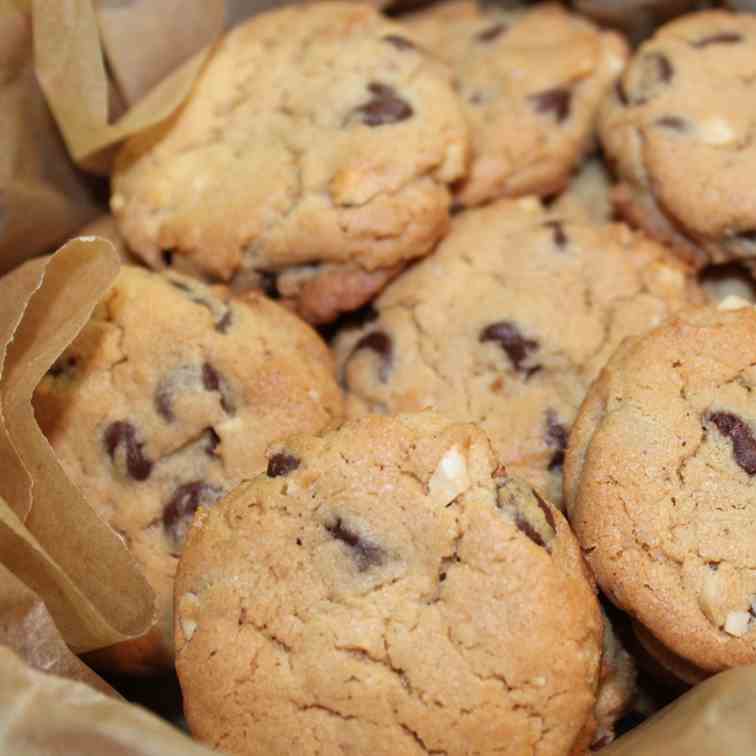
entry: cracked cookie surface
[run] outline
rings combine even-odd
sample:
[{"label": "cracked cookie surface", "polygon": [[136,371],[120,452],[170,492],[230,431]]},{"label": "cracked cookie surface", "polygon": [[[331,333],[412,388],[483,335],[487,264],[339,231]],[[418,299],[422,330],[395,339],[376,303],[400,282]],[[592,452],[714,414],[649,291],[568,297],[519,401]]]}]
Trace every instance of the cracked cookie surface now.
[{"label": "cracked cookie surface", "polygon": [[675,248],[681,256],[699,266],[736,259],[753,261],[756,256],[756,197],[752,180],[756,159],[756,146],[753,141],[756,118],[754,91],[756,76],[756,17],[716,10],[690,14],[661,28],[652,39],[639,48],[602,110],[598,127],[604,147],[623,182],[614,195],[619,211],[649,234]]},{"label": "cracked cookie surface", "polygon": [[319,437],[295,437],[271,449],[267,473],[237,488],[216,507],[199,513],[189,535],[176,582],[177,667],[190,728],[201,740],[234,754],[368,753],[401,756],[408,754],[566,754],[582,739],[594,704],[600,657],[602,619],[574,538],[563,516],[522,481],[507,476],[497,465],[488,441],[477,428],[425,413],[411,416],[361,418]]},{"label": "cracked cookie surface", "polygon": [[373,319],[360,328],[343,330],[334,342],[339,375],[347,393],[347,414],[410,412],[430,407],[454,418],[479,423],[490,438],[502,464],[531,481],[557,504],[561,503],[561,470],[569,429],[587,389],[621,339],[653,328],[682,306],[699,301],[702,295],[686,268],[659,246],[619,224],[598,226],[562,220],[544,212],[534,199],[501,202],[455,216],[450,233],[433,254],[391,284],[374,303]]},{"label": "cracked cookie surface", "polygon": [[565,487],[569,517],[600,584],[615,603],[626,610],[648,631],[659,646],[705,674],[756,661],[756,540],[754,475],[756,471],[756,404],[753,392],[756,380],[756,310],[746,302],[731,299],[717,306],[682,313],[667,324],[620,347],[589,392],[574,426],[567,456]]},{"label": "cracked cookie surface", "polygon": [[600,30],[583,17],[572,14],[555,4],[543,4],[525,11],[483,10],[474,2],[443,3],[413,16],[401,18],[423,45],[451,65],[456,86],[471,128],[472,160],[469,176],[457,183],[457,202],[470,207],[500,196],[547,195],[563,189],[576,165],[593,143],[596,113],[602,97],[625,66],[627,47],[618,34]]},{"label": "cracked cookie surface", "polygon": [[[154,269],[170,264],[198,275],[226,281],[253,279],[257,274],[304,270],[309,284],[305,291],[294,290],[304,316],[322,323],[370,299],[406,261],[426,254],[448,227],[449,185],[463,175],[467,163],[468,129],[446,68],[418,47],[409,32],[365,5],[327,2],[266,12],[231,31],[217,47],[186,104],[169,122],[129,141],[119,154],[113,177],[112,210],[130,247]],[[325,267],[323,282],[317,274],[319,264]]]},{"label": "cracked cookie surface", "polygon": [[34,406],[38,422],[68,474],[102,518],[120,534],[141,566],[158,597],[159,623],[148,638],[114,648],[104,660],[129,671],[172,664],[172,594],[174,573],[188,526],[198,506],[210,506],[239,481],[264,469],[266,445],[295,432],[316,432],[341,415],[342,401],[328,350],[311,329],[281,307],[258,295],[244,303],[225,300],[200,282],[173,274],[166,276],[126,266],[81,333],[57,361],[34,393]]}]

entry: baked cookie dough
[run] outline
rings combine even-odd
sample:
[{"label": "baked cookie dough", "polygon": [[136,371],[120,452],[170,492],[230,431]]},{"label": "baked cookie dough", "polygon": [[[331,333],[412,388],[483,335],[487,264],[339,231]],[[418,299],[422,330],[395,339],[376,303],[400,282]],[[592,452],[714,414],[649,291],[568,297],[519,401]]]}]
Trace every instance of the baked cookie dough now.
[{"label": "baked cookie dough", "polygon": [[564,188],[574,168],[593,144],[596,114],[601,99],[623,69],[627,56],[626,44],[616,32],[600,30],[587,20],[555,4],[543,3],[529,9],[503,10],[470,2],[440,3],[416,15],[402,18],[422,45],[451,65],[455,85],[471,127],[472,159],[469,175],[457,183],[456,203],[469,207],[501,196],[550,195]]},{"label": "baked cookie dough", "polygon": [[198,506],[210,506],[239,481],[264,469],[266,445],[296,432],[316,432],[341,415],[342,401],[327,348],[305,323],[259,294],[242,303],[220,297],[198,281],[173,274],[165,276],[135,267],[125,267],[83,331],[58,360],[34,392],[36,419],[69,476],[103,519],[119,533],[143,569],[158,598],[158,624],[148,637],[112,648],[100,661],[128,672],[142,672],[173,663],[172,616],[173,579],[187,529]]},{"label": "baked cookie dough", "polygon": [[756,194],[752,179],[756,163],[756,147],[751,136],[756,125],[756,104],[751,83],[756,75],[756,16],[722,11],[707,11],[688,15],[659,29],[653,38],[640,47],[601,110],[599,129],[604,147],[622,182],[614,196],[619,212],[654,237],[672,246],[682,257],[697,266],[739,259],[753,262],[756,257]]},{"label": "baked cookie dough", "polygon": [[232,30],[217,47],[184,106],[168,122],[128,141],[117,157],[112,182],[111,209],[130,248],[154,269],[169,267],[242,287],[257,285],[262,274],[296,273],[287,288],[303,316],[322,323],[369,300],[407,261],[427,254],[447,228],[450,199],[449,185],[466,172],[469,130],[446,68],[416,45],[410,33],[365,4],[322,2],[274,10],[259,15]]},{"label": "baked cookie dough", "polygon": [[430,407],[460,421],[478,422],[492,442],[500,462],[513,473],[525,477],[558,505],[561,501],[561,471],[569,430],[587,389],[618,344],[626,337],[652,329],[681,307],[701,300],[702,294],[686,267],[655,243],[619,224],[602,226],[557,219],[545,213],[536,200],[503,201],[455,216],[450,232],[433,255],[394,281],[374,303],[373,318],[361,327],[340,332],[334,343],[340,379],[347,393],[347,414],[410,412]]},{"label": "baked cookie dough", "polygon": [[523,482],[508,476],[499,466],[482,431],[425,412],[413,416],[361,418],[323,436],[292,438],[270,450],[267,473],[237,488],[216,507],[198,512],[181,561],[176,584],[177,667],[191,732],[214,747],[238,755],[353,753],[398,756],[409,754],[566,754],[585,737],[594,704],[600,663],[602,626],[599,608],[573,536],[561,514]]},{"label": "baked cookie dough", "polygon": [[642,643],[667,668],[689,680],[691,667],[707,674],[756,661],[756,571],[753,566],[756,549],[756,496],[753,477],[756,472],[756,407],[753,391],[756,380],[756,308],[734,297],[718,305],[685,312],[654,331],[628,341],[618,349],[589,392],[571,434],[565,474],[565,490],[569,517],[598,581],[612,601],[632,615],[657,643]]}]

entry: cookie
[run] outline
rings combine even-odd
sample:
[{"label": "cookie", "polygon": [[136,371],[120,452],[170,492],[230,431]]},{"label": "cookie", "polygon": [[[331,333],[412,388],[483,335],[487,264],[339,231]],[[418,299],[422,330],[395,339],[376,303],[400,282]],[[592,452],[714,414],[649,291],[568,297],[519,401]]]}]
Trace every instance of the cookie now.
[{"label": "cookie", "polygon": [[563,216],[575,220],[600,224],[612,222],[614,212],[611,199],[612,181],[609,172],[600,157],[594,156],[584,162],[571,179],[565,191],[553,199],[548,208],[556,217]]},{"label": "cookie", "polygon": [[213,747],[237,754],[367,753],[399,756],[429,752],[453,754],[566,754],[581,737],[594,705],[601,650],[601,615],[574,538],[561,514],[525,484],[499,469],[485,435],[473,426],[426,413],[411,416],[362,418],[321,436],[291,438],[271,450],[266,474],[237,488],[215,508],[200,511],[188,539],[176,582],[177,667],[191,732]]},{"label": "cookie", "polygon": [[719,305],[688,311],[644,336],[629,340],[616,352],[588,393],[570,437],[565,476],[565,491],[570,519],[600,585],[615,604],[629,612],[657,642],[659,649],[706,674],[756,661],[756,574],[752,567],[756,539],[754,482],[756,449],[753,432],[756,414],[752,391],[756,378],[756,308],[732,298]]},{"label": "cookie", "polygon": [[720,302],[730,297],[735,296],[756,304],[756,282],[745,266],[735,263],[708,266],[699,274],[699,279],[703,288],[714,302]]},{"label": "cookie", "polygon": [[165,276],[135,267],[125,267],[83,331],[55,363],[36,390],[33,401],[37,420],[67,473],[97,511],[126,542],[158,597],[158,624],[148,637],[110,649],[101,662],[134,673],[172,664],[172,602],[174,574],[188,526],[198,505],[210,506],[234,485],[264,469],[266,445],[295,432],[316,432],[342,415],[342,401],[327,348],[305,323],[261,295],[251,296],[244,303],[223,299],[198,281],[173,274]]},{"label": "cookie", "polygon": [[664,26],[638,50],[602,108],[599,123],[600,136],[608,157],[612,160],[622,183],[614,198],[620,213],[651,235],[675,248],[682,257],[700,268],[708,263],[756,259],[756,197],[751,180],[756,152],[750,136],[756,120],[751,81],[756,74],[756,17],[721,11],[708,11],[688,15]]},{"label": "cookie", "polygon": [[[232,30],[217,47],[186,104],[170,121],[128,141],[117,157],[112,183],[111,209],[129,246],[152,268],[170,267],[213,280],[244,285],[261,274],[302,273],[312,284],[302,295],[301,315],[322,323],[369,300],[405,262],[427,254],[447,228],[450,199],[449,185],[463,175],[467,164],[468,129],[445,67],[424,52],[404,29],[365,4],[322,2],[264,12]],[[317,287],[318,265],[328,280]]]},{"label": "cookie", "polygon": [[526,10],[484,9],[474,2],[454,2],[435,5],[428,10],[402,19],[424,46],[452,66],[455,84],[471,128],[472,162],[468,176],[457,183],[457,204],[470,207],[500,196],[547,195],[560,191],[567,183],[570,174],[593,143],[595,119],[600,100],[622,70],[628,53],[624,42],[615,32],[601,31],[585,19],[554,4],[541,4]]},{"label": "cookie", "polygon": [[587,389],[622,338],[653,328],[679,308],[703,296],[686,268],[659,246],[621,225],[597,225],[557,220],[532,200],[503,201],[455,216],[449,234],[434,253],[391,284],[374,303],[373,319],[360,328],[344,330],[334,342],[340,379],[347,393],[347,414],[408,412],[430,407],[455,419],[478,422],[492,441],[501,464],[530,481],[556,503],[561,503],[561,470],[569,429]]}]

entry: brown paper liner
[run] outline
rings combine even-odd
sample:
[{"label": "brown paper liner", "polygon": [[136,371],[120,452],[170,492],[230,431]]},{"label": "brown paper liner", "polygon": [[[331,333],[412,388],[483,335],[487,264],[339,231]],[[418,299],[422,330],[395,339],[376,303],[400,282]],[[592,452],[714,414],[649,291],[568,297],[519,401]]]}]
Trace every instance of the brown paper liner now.
[{"label": "brown paper liner", "polygon": [[64,639],[78,654],[142,635],[154,621],[154,596],[134,560],[118,536],[101,520],[66,476],[34,418],[31,400],[35,386],[88,320],[95,305],[111,285],[120,267],[117,255],[105,240],[80,239],[70,242],[52,257],[32,261],[0,280],[0,359],[4,355],[0,380],[0,494],[6,501],[0,501],[0,563],[43,599]]},{"label": "brown paper liner", "polygon": [[210,756],[215,753],[198,744],[143,709],[106,696],[84,684],[39,672],[27,666],[7,648],[0,649],[0,753],[28,756],[143,756]]},{"label": "brown paper liner", "polygon": [[7,646],[15,651],[26,663],[40,671],[83,682],[111,697],[121,698],[113,689],[73,654],[63,640],[43,602],[7,569],[0,564],[0,646]]},{"label": "brown paper liner", "polygon": [[34,75],[32,60],[31,21],[9,0],[0,0],[0,143],[3,149],[0,158],[0,275],[33,256],[46,252],[69,236],[96,214],[96,208],[85,180],[74,168],[61,140]]}]

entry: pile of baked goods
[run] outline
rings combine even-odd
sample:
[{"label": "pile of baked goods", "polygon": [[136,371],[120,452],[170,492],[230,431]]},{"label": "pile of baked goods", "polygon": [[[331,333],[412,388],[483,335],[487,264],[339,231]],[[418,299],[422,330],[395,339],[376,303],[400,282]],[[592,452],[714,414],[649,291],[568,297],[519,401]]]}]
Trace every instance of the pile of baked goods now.
[{"label": "pile of baked goods", "polygon": [[639,46],[576,12],[551,2],[508,8],[460,0],[389,17],[366,4],[322,2],[271,10],[237,26],[217,44],[184,105],[163,123],[128,140],[118,152],[111,179],[112,230],[126,260],[118,279],[33,393],[36,419],[67,475],[131,551],[157,596],[158,621],[147,635],[88,655],[95,668],[145,676],[176,666],[189,730],[200,741],[227,754],[582,754],[608,746],[633,717],[653,711],[656,685],[676,693],[722,670],[756,662],[756,312],[750,278],[756,259],[756,197],[750,167],[756,160],[756,17],[717,8],[669,20]]}]

